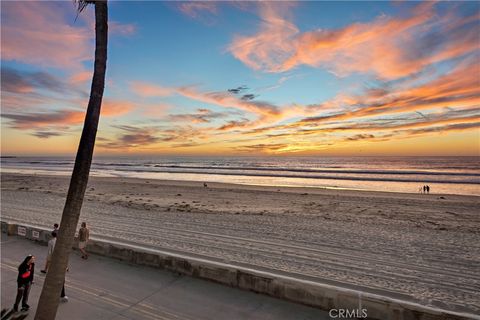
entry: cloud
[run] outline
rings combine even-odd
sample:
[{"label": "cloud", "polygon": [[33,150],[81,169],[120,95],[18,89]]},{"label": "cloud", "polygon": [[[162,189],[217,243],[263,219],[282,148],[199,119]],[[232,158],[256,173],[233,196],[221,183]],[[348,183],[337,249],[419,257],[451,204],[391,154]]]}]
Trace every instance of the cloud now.
[{"label": "cloud", "polygon": [[[1,1],[2,34],[1,41],[1,52],[2,60],[15,61],[42,67],[50,67],[79,72],[84,69],[83,63],[94,59],[94,19],[92,11],[82,12],[79,19],[75,21],[76,9],[72,2],[44,1]],[[135,30],[135,25],[123,24],[113,21],[109,22],[111,33],[124,36],[133,34]]]},{"label": "cloud", "polygon": [[3,113],[2,117],[10,120],[10,126],[16,129],[25,130],[54,126],[59,127],[66,127],[83,123],[85,113],[80,111],[68,110],[62,110],[53,112],[15,114]]},{"label": "cloud", "polygon": [[[195,86],[186,86],[174,88],[169,88],[161,86],[139,82],[133,82],[131,85],[132,90],[137,94],[144,97],[162,97],[177,94],[190,99],[227,108],[232,108],[247,112],[252,113],[259,118],[251,122],[250,125],[253,126],[261,122],[270,121],[282,118],[282,110],[277,106],[271,103],[264,101],[252,101],[251,99],[257,97],[252,95],[237,97],[236,94],[248,89],[244,86],[224,91],[217,91],[205,92],[199,91]],[[246,122],[241,125],[245,126]]]},{"label": "cloud", "polygon": [[114,126],[114,127],[126,133],[122,133],[114,140],[106,138],[103,138],[99,141],[98,146],[103,148],[110,149],[127,149],[132,148],[141,147],[153,144],[159,141],[159,138],[155,135],[156,129],[148,127],[143,128],[127,125]]},{"label": "cloud", "polygon": [[[156,136],[170,147],[198,146],[207,143],[216,137],[221,137],[223,143],[235,150],[280,153],[321,150],[335,143],[342,145],[356,141],[381,141],[407,138],[411,136],[435,134],[434,126],[452,131],[467,130],[474,130],[475,126],[469,124],[479,122],[480,88],[480,65],[476,56],[468,56],[450,63],[447,69],[418,73],[411,76],[389,81],[376,80],[358,88],[353,93],[343,92],[328,100],[313,105],[301,105],[293,103],[279,106],[272,103],[241,98],[251,93],[246,93],[247,87],[242,86],[221,91],[203,91],[195,86],[168,88],[168,93],[182,96],[199,102],[229,109],[234,108],[239,112],[234,119],[225,119],[224,123],[215,127],[195,127],[227,115],[227,112],[220,112],[213,117],[207,109],[199,109],[193,113],[170,115],[169,120],[188,123],[192,125],[159,130]],[[153,94],[163,95],[166,88],[148,84],[149,91]],[[239,149],[238,144],[246,141],[262,143],[248,143],[244,149]],[[240,133],[245,139],[238,139]],[[280,144],[284,147],[276,149]]]},{"label": "cloud", "polygon": [[216,15],[218,11],[217,3],[210,1],[194,1],[190,2],[180,2],[177,6],[180,11],[185,15],[189,16],[191,18],[198,18],[202,17],[202,15],[206,13],[212,15]]},{"label": "cloud", "polygon": [[[49,138],[49,137],[62,135],[64,131],[68,130],[72,127],[83,124],[85,117],[85,111],[82,111],[67,109],[43,112],[3,113],[0,116],[7,119],[9,127],[19,130],[25,130],[29,131],[34,130],[33,135],[42,138]],[[101,111],[102,117],[110,117],[122,115],[132,110],[134,106],[132,103],[128,102],[105,99],[102,105],[102,109]],[[86,102],[84,104],[86,107]]]},{"label": "cloud", "polygon": [[346,140],[351,141],[356,141],[360,140],[371,139],[375,138],[375,136],[371,134],[359,134],[346,138]]},{"label": "cloud", "polygon": [[4,66],[1,66],[1,86],[2,92],[21,93],[19,94],[31,93],[40,89],[44,89],[61,93],[65,92],[66,87],[65,83],[56,77],[46,72],[34,72],[22,71]]},{"label": "cloud", "polygon": [[189,125],[185,126],[177,126],[169,128],[164,128],[156,126],[146,127],[140,127],[128,125],[117,125],[112,127],[126,133],[121,133],[114,139],[105,139],[98,145],[104,148],[121,150],[123,149],[152,147],[159,143],[166,147],[172,148],[183,147],[192,147],[207,143],[208,135],[208,128],[204,129],[195,128]]},{"label": "cloud", "polygon": [[396,114],[406,112],[417,112],[421,110],[450,107],[470,108],[480,105],[480,81],[477,75],[480,70],[480,65],[474,61],[466,63],[462,63],[445,74],[424,83],[405,88],[399,88],[380,97],[371,95],[371,91],[367,91],[365,94],[357,96],[344,96],[344,110],[336,113],[306,118],[300,121],[298,125],[324,123],[328,121],[367,117],[385,114]]},{"label": "cloud", "polygon": [[23,112],[27,113],[31,111],[36,112],[41,108],[45,108],[50,109],[55,106],[62,105],[63,108],[70,107],[74,108],[79,106],[79,104],[83,104],[84,99],[88,98],[88,93],[70,81],[65,81],[49,72],[32,70],[28,71],[2,66],[1,69],[1,90],[2,112],[13,113],[18,113]]},{"label": "cloud", "polygon": [[240,86],[236,88],[229,89],[227,90],[229,93],[238,94],[248,89],[249,88],[244,85]]},{"label": "cloud", "polygon": [[248,127],[250,127],[252,123],[250,120],[243,118],[245,119],[237,120],[233,120],[229,121],[225,124],[219,127],[218,130],[224,131],[226,130]]},{"label": "cloud", "polygon": [[200,108],[202,109],[197,109],[197,113],[185,114],[174,114],[168,116],[169,121],[191,122],[192,123],[208,123],[213,120],[227,117],[231,114],[224,112],[214,112],[208,109],[204,109]]},{"label": "cloud", "polygon": [[236,150],[244,152],[266,152],[268,153],[273,151],[277,151],[288,148],[288,144],[277,143],[274,143],[270,144],[261,144],[247,145],[236,147],[235,148]]},{"label": "cloud", "polygon": [[70,75],[69,82],[72,83],[74,85],[83,84],[86,82],[91,81],[93,77],[93,73],[90,71],[82,71],[74,73],[71,77]]},{"label": "cloud", "polygon": [[227,92],[202,92],[198,91],[193,87],[182,87],[177,89],[178,93],[184,96],[195,100],[220,106],[234,108],[253,113],[261,117],[274,117],[280,115],[279,107],[268,102],[262,101],[248,101],[242,100]]},{"label": "cloud", "polygon": [[137,29],[137,27],[133,24],[122,24],[114,21],[110,21],[112,22],[109,22],[109,32],[111,33],[120,35],[125,36],[130,36],[136,33]]},{"label": "cloud", "polygon": [[135,109],[135,107],[134,103],[128,101],[124,101],[109,99],[108,98],[103,100],[101,110],[101,116],[118,116],[123,115]]},{"label": "cloud", "polygon": [[1,3],[2,11],[2,39],[1,54],[3,60],[13,60],[39,66],[53,67],[67,69],[83,69],[82,61],[91,60],[93,55],[93,44],[91,40],[95,34],[87,27],[72,26],[67,22],[65,13],[69,8],[74,14],[75,8],[57,2],[13,1],[7,1]]},{"label": "cloud", "polygon": [[291,39],[300,32],[297,27],[286,18],[291,13],[290,9],[295,5],[290,2],[259,2],[260,15],[262,22],[259,32],[253,36],[235,36],[228,49],[233,55],[233,56],[241,61],[249,67],[256,70],[262,70],[273,71],[277,70],[279,65],[294,53],[294,49],[291,45]]},{"label": "cloud", "polygon": [[47,139],[51,137],[60,136],[64,134],[59,132],[45,131],[37,131],[33,133],[32,134],[32,135],[42,139]]},{"label": "cloud", "polygon": [[244,101],[247,101],[255,99],[258,96],[254,94],[244,94],[246,95],[242,95],[242,97],[240,99]]},{"label": "cloud", "polygon": [[406,134],[410,136],[413,135],[425,134],[434,133],[439,133],[444,134],[448,132],[455,131],[459,131],[475,129],[480,129],[480,122],[474,122],[472,123],[460,123],[452,124],[444,126],[440,126],[425,128],[416,129],[399,131],[394,132],[394,135]]},{"label": "cloud", "polygon": [[414,7],[408,17],[391,17],[383,15],[368,23],[354,23],[338,29],[319,29],[302,33],[291,21],[289,8],[292,4],[274,3],[260,3],[260,16],[262,20],[259,32],[252,36],[235,36],[228,49],[232,54],[250,68],[270,72],[284,72],[301,65],[324,68],[339,76],[344,76],[354,73],[371,74],[386,79],[394,79],[414,74],[434,63],[462,56],[478,49],[479,18],[477,14],[467,17],[451,14],[439,15],[435,9],[435,2],[424,2]]},{"label": "cloud", "polygon": [[154,85],[146,83],[140,82],[132,82],[131,85],[133,92],[140,96],[145,97],[163,97],[170,96],[176,93],[176,90],[173,88],[163,87],[158,85]]}]

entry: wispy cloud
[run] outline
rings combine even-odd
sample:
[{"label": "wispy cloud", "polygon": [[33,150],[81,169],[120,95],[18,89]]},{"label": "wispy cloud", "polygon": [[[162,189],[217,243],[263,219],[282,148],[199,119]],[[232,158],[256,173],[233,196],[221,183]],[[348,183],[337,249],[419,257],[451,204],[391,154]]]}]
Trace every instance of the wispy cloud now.
[{"label": "wispy cloud", "polygon": [[194,123],[208,123],[213,120],[228,117],[232,113],[222,112],[214,112],[208,109],[199,108],[196,113],[182,114],[172,114],[168,116],[168,120],[171,121],[187,122]]},{"label": "wispy cloud", "polygon": [[65,91],[66,87],[65,83],[58,78],[46,72],[32,72],[22,71],[4,66],[1,66],[1,77],[2,81],[1,86],[2,92],[21,93],[31,93],[39,89],[43,89],[62,93]]},{"label": "wispy cloud", "polygon": [[63,134],[59,132],[49,131],[38,131],[33,133],[32,134],[32,135],[42,139],[47,139],[51,137],[59,136],[63,135]]},{"label": "wispy cloud", "polygon": [[103,148],[110,149],[126,149],[140,147],[150,145],[155,143],[160,140],[155,134],[156,130],[155,128],[147,127],[138,127],[127,125],[114,126],[122,132],[115,140],[103,137],[99,142],[98,145]]},{"label": "wispy cloud", "polygon": [[149,148],[163,146],[163,147],[182,148],[192,147],[208,143],[207,139],[209,139],[208,128],[204,129],[196,128],[189,125],[182,126],[178,125],[169,128],[158,126],[142,126],[122,125],[112,126],[121,132],[115,139],[104,138],[99,142],[99,146],[103,148],[121,150]]},{"label": "wispy cloud", "polygon": [[8,1],[2,3],[2,46],[1,51],[2,59],[19,61],[35,65],[71,69],[83,69],[82,62],[91,58],[93,50],[92,34],[87,27],[74,26],[66,21],[64,14],[54,2],[38,2],[24,1],[20,2]]},{"label": "wispy cloud", "polygon": [[274,143],[270,144],[261,144],[245,145],[237,147],[234,148],[237,150],[243,152],[254,152],[269,153],[273,151],[277,151],[283,149],[288,148],[288,144]]},{"label": "wispy cloud", "polygon": [[131,84],[131,88],[134,93],[143,97],[161,97],[170,96],[176,93],[176,89],[157,85],[155,85],[143,82],[132,82]]},{"label": "wispy cloud", "polygon": [[137,31],[137,27],[133,24],[124,24],[114,21],[113,21],[109,23],[109,30],[111,33],[120,35],[125,36],[130,36],[134,35]]},{"label": "wispy cloud", "polygon": [[180,11],[185,15],[189,16],[191,18],[202,18],[204,14],[216,15],[218,12],[218,3],[213,1],[192,1],[190,2],[178,2],[177,6]]},{"label": "wispy cloud", "polygon": [[13,114],[5,113],[2,114],[2,117],[10,120],[10,126],[16,129],[27,130],[53,126],[60,127],[65,127],[82,123],[85,115],[84,112],[69,110],[62,110],[53,112]]},{"label": "wispy cloud", "polygon": [[[2,31],[1,50],[2,60],[15,61],[42,67],[51,67],[66,70],[79,72],[84,69],[83,62],[91,60],[94,52],[94,23],[93,16],[87,12],[81,15],[79,20],[75,21],[76,10],[73,3],[49,1],[1,1]],[[119,23],[111,20],[110,24],[112,33],[124,36],[133,34],[136,29],[134,25]]]},{"label": "wispy cloud", "polygon": [[252,36],[236,36],[229,47],[229,51],[238,59],[252,69],[273,72],[283,72],[301,65],[324,68],[340,76],[356,73],[365,73],[388,79],[393,79],[417,73],[433,63],[462,56],[479,49],[478,42],[478,34],[480,30],[478,14],[466,17],[453,13],[440,17],[436,15],[435,2],[426,2],[416,5],[408,17],[392,17],[383,15],[369,23],[354,23],[338,29],[324,29],[302,32],[294,25],[290,16],[291,3],[267,3],[260,3],[261,26],[258,33]]},{"label": "wispy cloud", "polygon": [[[29,131],[33,135],[42,138],[48,138],[65,134],[73,127],[81,125],[84,121],[85,115],[85,111],[74,110],[70,109],[63,109],[54,111],[11,113],[2,113],[1,117],[7,120],[7,125],[13,129]],[[105,99],[101,111],[103,117],[113,117],[125,114],[131,111],[135,107],[132,103],[124,101],[118,101]]]},{"label": "wispy cloud", "polygon": [[[257,100],[252,100],[257,97],[252,94],[244,94],[239,97],[237,94],[248,89],[246,86],[225,90],[227,91],[200,91],[196,86],[186,86],[173,88],[150,84],[137,82],[133,82],[131,85],[132,90],[137,94],[144,97],[161,97],[170,96],[176,94],[200,102],[214,105],[226,108],[231,108],[254,114],[257,118],[248,125],[253,126],[265,121],[270,121],[274,119],[278,119],[282,116],[282,112],[279,107],[269,102]],[[246,121],[242,121],[242,126],[247,126]]]}]

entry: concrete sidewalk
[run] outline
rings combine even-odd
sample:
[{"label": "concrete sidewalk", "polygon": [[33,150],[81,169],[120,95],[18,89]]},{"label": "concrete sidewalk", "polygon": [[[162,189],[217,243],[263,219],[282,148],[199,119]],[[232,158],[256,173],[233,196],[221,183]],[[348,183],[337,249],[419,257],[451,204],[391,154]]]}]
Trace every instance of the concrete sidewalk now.
[{"label": "concrete sidewalk", "polygon": [[[233,288],[156,269],[128,264],[104,257],[92,256],[87,260],[82,260],[75,251],[70,258],[70,270],[66,278],[66,292],[70,302],[60,304],[56,319],[173,319],[177,320],[224,319],[313,319],[317,320],[330,319],[328,312]],[[33,318],[45,276],[40,271],[44,266],[47,248],[31,241],[15,236],[8,237],[2,233],[1,250],[1,308],[11,308],[15,299],[17,267],[28,253],[37,257],[35,281],[30,293],[29,303],[31,307],[29,318]]]}]

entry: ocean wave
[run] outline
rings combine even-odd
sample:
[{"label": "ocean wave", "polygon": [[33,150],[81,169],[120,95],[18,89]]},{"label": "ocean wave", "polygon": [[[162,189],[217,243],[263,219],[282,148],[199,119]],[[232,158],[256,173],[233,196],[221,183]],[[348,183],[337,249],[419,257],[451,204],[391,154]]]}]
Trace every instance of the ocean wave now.
[{"label": "ocean wave", "polygon": [[373,181],[396,182],[407,182],[430,183],[462,184],[480,184],[480,180],[470,180],[460,179],[456,180],[438,179],[430,179],[427,177],[423,177],[420,179],[407,178],[383,177],[363,176],[365,177],[347,176],[317,175],[281,174],[261,172],[260,173],[238,172],[223,172],[219,171],[213,172],[207,172],[199,170],[185,170],[181,171],[179,170],[175,171],[167,170],[144,170],[140,169],[134,170],[126,170],[118,169],[117,171],[123,172],[122,171],[143,173],[148,172],[155,173],[188,174],[208,174],[215,175],[234,176],[257,177],[266,177],[289,178],[314,179],[339,180],[364,181]]},{"label": "ocean wave", "polygon": [[467,176],[480,177],[480,173],[464,172],[452,172],[430,171],[416,171],[394,170],[357,170],[345,169],[341,170],[321,169],[292,168],[264,167],[226,167],[212,166],[208,167],[196,166],[167,165],[154,165],[155,168],[189,169],[214,170],[236,170],[259,171],[268,171],[310,173],[340,173],[363,174],[380,174],[403,175],[436,175]]}]

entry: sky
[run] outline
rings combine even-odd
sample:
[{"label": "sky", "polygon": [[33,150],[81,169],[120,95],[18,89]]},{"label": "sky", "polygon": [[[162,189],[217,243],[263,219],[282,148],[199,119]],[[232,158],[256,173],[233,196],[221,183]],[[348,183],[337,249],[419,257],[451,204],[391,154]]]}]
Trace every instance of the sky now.
[{"label": "sky", "polygon": [[[409,1],[297,2],[213,2],[109,1],[109,37],[106,84],[95,150],[96,155],[254,155],[373,156],[480,155],[480,2],[413,2]],[[90,6],[77,16],[73,1],[1,1],[1,155],[74,155],[77,149],[88,100],[93,70],[94,48],[94,7]]]}]

